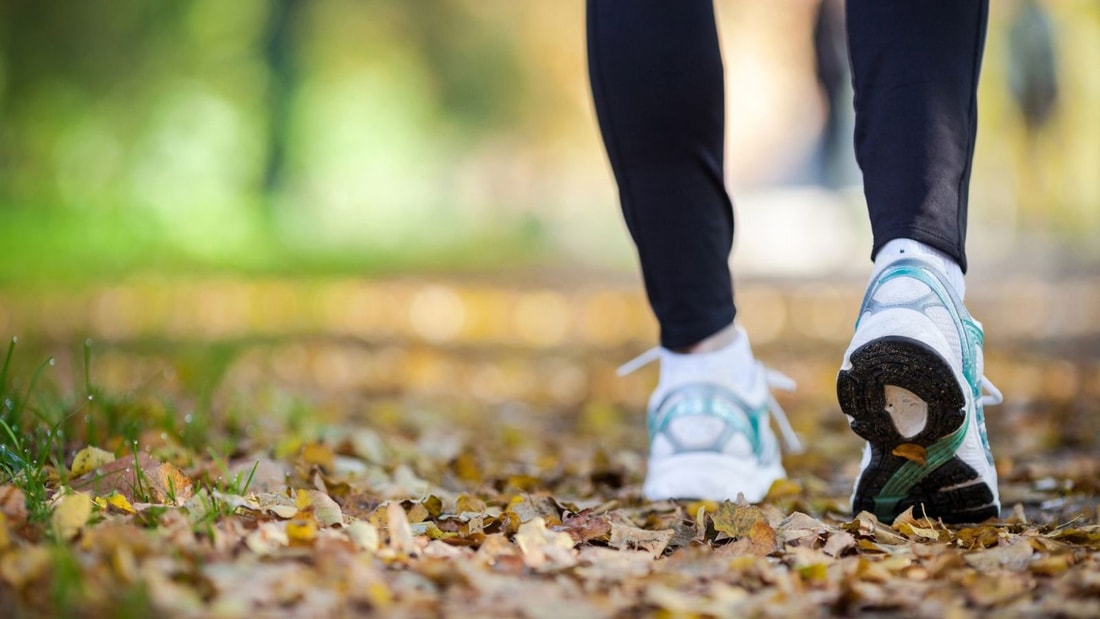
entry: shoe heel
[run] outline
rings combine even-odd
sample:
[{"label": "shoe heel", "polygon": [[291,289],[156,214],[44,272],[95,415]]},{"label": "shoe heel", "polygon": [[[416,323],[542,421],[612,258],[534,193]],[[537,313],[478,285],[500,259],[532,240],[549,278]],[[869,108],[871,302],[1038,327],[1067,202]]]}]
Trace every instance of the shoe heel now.
[{"label": "shoe heel", "polygon": [[[941,518],[949,522],[977,522],[999,514],[992,491],[973,468],[954,456],[964,435],[959,432],[966,420],[966,398],[951,366],[934,348],[920,341],[902,336],[885,336],[864,344],[849,354],[850,365],[839,373],[837,381],[838,401],[854,432],[868,441],[871,449],[870,460],[862,472],[853,499],[853,511],[870,511],[887,523],[912,505],[917,514]],[[898,408],[907,405],[923,414],[923,423]],[[903,401],[891,396],[890,392],[907,394]],[[899,430],[899,423],[907,428],[906,434]]]}]

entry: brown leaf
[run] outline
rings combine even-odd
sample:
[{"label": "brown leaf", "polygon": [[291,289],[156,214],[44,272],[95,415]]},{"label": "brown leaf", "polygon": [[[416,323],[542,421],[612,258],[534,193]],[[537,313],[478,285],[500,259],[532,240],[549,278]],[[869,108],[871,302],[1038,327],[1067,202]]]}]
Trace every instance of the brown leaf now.
[{"label": "brown leaf", "polygon": [[827,555],[835,557],[839,557],[849,550],[856,547],[856,538],[846,531],[831,533],[822,551]]},{"label": "brown leaf", "polygon": [[983,525],[976,527],[969,527],[958,530],[955,535],[958,544],[962,547],[969,549],[982,549],[994,546],[1000,542],[1001,538],[1000,529],[996,527],[987,525]]},{"label": "brown leaf", "polygon": [[725,534],[732,538],[739,538],[748,536],[756,522],[767,522],[765,514],[758,506],[745,503],[735,503],[728,500],[719,505],[712,518],[715,530]]},{"label": "brown leaf", "polygon": [[406,513],[397,502],[390,502],[386,509],[386,514],[389,538],[388,547],[402,555],[409,555],[415,552],[415,546],[413,534]]},{"label": "brown leaf", "polygon": [[820,521],[800,512],[795,512],[780,522],[776,529],[780,544],[789,544],[799,546],[805,545],[814,546],[819,542],[822,535],[829,530],[829,527]]},{"label": "brown leaf", "polygon": [[966,593],[971,601],[976,605],[982,607],[992,607],[1002,605],[1027,593],[1030,588],[1030,582],[1018,574],[999,574],[995,576],[983,575],[967,587]]},{"label": "brown leaf", "polygon": [[1055,576],[1067,571],[1075,563],[1073,555],[1067,553],[1053,556],[1042,557],[1030,563],[1028,567],[1029,571],[1035,574],[1047,576]]},{"label": "brown leaf", "polygon": [[745,556],[764,557],[770,555],[779,549],[776,532],[765,520],[755,522],[747,535],[738,539],[732,543],[723,546],[715,553],[721,556]]},{"label": "brown leaf", "polygon": [[917,463],[923,466],[927,464],[927,450],[923,447],[919,445],[910,443],[903,443],[894,448],[891,453],[896,456],[904,458]]},{"label": "brown leaf", "polygon": [[551,527],[553,530],[568,533],[577,544],[582,543],[595,539],[609,537],[611,530],[611,522],[606,514],[595,514],[589,509],[567,517],[560,526]]},{"label": "brown leaf", "polygon": [[613,548],[622,549],[640,549],[648,551],[654,559],[658,558],[665,550],[674,533],[673,529],[659,530],[655,531],[643,529],[628,525],[612,522],[611,527],[611,533],[609,543]]},{"label": "brown leaf", "polygon": [[[888,526],[880,522],[876,516],[869,512],[864,511],[859,513],[853,521],[845,524],[843,528],[850,533],[857,536],[867,536],[872,538],[875,543],[891,545],[907,544],[908,540],[894,531]],[[861,548],[865,545],[861,544]]]},{"label": "brown leaf", "polygon": [[193,481],[174,466],[166,463],[161,463],[145,453],[139,453],[137,457],[129,456],[112,461],[95,470],[73,480],[72,487],[77,490],[88,491],[98,496],[107,496],[115,492],[119,493],[132,503],[170,503],[181,505],[193,495]]},{"label": "brown leaf", "polygon": [[1020,538],[987,550],[971,553],[964,556],[964,560],[973,567],[982,571],[989,571],[997,569],[1006,569],[1012,571],[1019,571],[1027,567],[1033,557],[1034,551],[1028,540]]},{"label": "brown leaf", "polygon": [[11,525],[19,525],[26,521],[28,513],[26,506],[26,499],[22,490],[17,486],[10,484],[0,485],[0,514],[3,514]]}]

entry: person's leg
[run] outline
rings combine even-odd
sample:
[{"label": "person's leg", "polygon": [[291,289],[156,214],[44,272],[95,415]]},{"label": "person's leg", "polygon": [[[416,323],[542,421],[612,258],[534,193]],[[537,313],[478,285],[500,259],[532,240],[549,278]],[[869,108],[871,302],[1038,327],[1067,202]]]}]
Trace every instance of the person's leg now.
[{"label": "person's leg", "polygon": [[600,128],[619,188],[623,216],[637,248],[649,301],[661,327],[661,344],[668,349],[685,349],[733,323],[735,313],[728,260],[732,242],[734,216],[724,182],[724,83],[722,62],[711,0],[672,2],[665,0],[589,0],[587,8],[589,74]]},{"label": "person's leg", "polygon": [[888,522],[910,506],[917,513],[956,522],[976,522],[999,514],[996,475],[985,434],[983,405],[996,399],[982,395],[983,385],[982,328],[963,306],[967,194],[976,127],[976,92],[988,11],[988,0],[914,0],[887,3],[874,0],[849,0],[847,7],[849,45],[855,94],[857,159],[861,166],[874,237],[874,272],[837,382],[838,400],[854,431],[869,441],[853,495],[853,511],[869,510]]},{"label": "person's leg", "polygon": [[966,271],[965,242],[969,180],[977,123],[976,94],[987,20],[988,0],[910,0],[899,2],[852,0],[847,3],[847,26],[855,95],[855,150],[864,178],[864,185],[874,236],[873,257],[892,239],[906,238],[920,241],[949,255]]},{"label": "person's leg", "polygon": [[745,332],[733,325],[735,313],[728,261],[733,236],[733,214],[723,177],[724,129],[724,76],[711,0],[588,0],[589,71],[600,128],[618,185],[625,220],[637,247],[648,297],[661,328],[661,377],[648,406],[650,449],[644,494],[650,498],[693,498],[734,499],[741,492],[750,500],[761,500],[774,480],[784,476],[776,439],[768,424],[770,402],[769,386],[776,378],[755,361]]}]

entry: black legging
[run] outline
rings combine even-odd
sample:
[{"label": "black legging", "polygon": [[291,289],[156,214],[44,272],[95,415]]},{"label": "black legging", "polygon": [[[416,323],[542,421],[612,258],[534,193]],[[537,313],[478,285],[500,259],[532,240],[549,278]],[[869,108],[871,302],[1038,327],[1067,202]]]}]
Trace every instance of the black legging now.
[{"label": "black legging", "polygon": [[[723,177],[724,81],[712,0],[587,0],[589,71],[599,124],[617,182],[626,223],[637,247],[649,300],[661,326],[661,345],[675,349],[698,342],[729,324],[736,315],[728,263],[733,233],[733,214]],[[874,239],[872,257],[890,240],[909,237],[952,255],[966,270],[965,241],[968,184],[976,129],[976,91],[987,20],[988,0],[848,0],[846,14],[855,99],[855,150],[862,172]]]}]

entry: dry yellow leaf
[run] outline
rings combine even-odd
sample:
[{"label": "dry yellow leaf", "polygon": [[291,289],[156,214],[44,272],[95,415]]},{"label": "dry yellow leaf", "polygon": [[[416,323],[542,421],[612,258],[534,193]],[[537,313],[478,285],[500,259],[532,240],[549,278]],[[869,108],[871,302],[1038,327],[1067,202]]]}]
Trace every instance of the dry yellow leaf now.
[{"label": "dry yellow leaf", "polygon": [[93,502],[89,494],[81,492],[63,495],[57,502],[51,515],[51,523],[61,538],[67,540],[74,538],[91,515]]},{"label": "dry yellow leaf", "polygon": [[927,464],[927,452],[925,448],[919,445],[910,443],[903,443],[894,448],[891,453],[896,456],[904,458],[917,463],[923,466]]},{"label": "dry yellow leaf", "polygon": [[[119,493],[115,493],[103,498],[108,505],[117,509],[125,513],[132,514],[137,512],[126,498],[126,497]],[[97,502],[100,500],[98,497]]]},{"label": "dry yellow leaf", "polygon": [[298,489],[295,496],[295,506],[300,511],[306,511],[312,504],[311,496],[308,491],[302,489]]},{"label": "dry yellow leaf", "polygon": [[11,545],[11,538],[7,524],[7,517],[0,511],[0,554],[6,551]]},{"label": "dry yellow leaf", "polygon": [[775,481],[770,488],[765,499],[767,501],[771,501],[799,496],[803,491],[802,485],[797,481],[785,478],[782,478]]},{"label": "dry yellow leaf", "polygon": [[310,544],[316,539],[318,529],[316,520],[311,519],[296,519],[286,523],[286,534],[291,544],[297,543],[302,544]]},{"label": "dry yellow leaf", "polygon": [[311,512],[318,522],[323,526],[330,526],[343,523],[343,515],[340,507],[328,494],[315,490],[309,490],[299,489],[296,495],[295,504],[299,512]]},{"label": "dry yellow leaf", "polygon": [[93,446],[88,446],[78,452],[74,458],[70,473],[72,477],[78,477],[99,468],[104,465],[114,461],[116,457],[113,453]]},{"label": "dry yellow leaf", "polygon": [[303,447],[301,457],[305,463],[319,466],[327,472],[331,473],[335,471],[335,456],[333,450],[328,446],[318,443],[308,443]]}]

